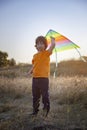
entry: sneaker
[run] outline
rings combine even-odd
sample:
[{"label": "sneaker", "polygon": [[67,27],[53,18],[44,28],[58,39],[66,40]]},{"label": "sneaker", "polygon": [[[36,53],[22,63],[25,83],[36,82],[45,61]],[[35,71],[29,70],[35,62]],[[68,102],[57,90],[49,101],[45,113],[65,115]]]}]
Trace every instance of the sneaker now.
[{"label": "sneaker", "polygon": [[34,112],[29,115],[33,116],[37,116],[38,112]]},{"label": "sneaker", "polygon": [[45,109],[43,109],[43,116],[46,117],[47,117],[49,110]]}]

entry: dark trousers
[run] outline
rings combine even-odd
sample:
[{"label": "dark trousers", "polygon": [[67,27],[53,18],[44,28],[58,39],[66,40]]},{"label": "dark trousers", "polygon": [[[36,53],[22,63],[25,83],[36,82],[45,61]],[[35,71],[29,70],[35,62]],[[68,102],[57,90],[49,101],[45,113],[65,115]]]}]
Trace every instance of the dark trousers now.
[{"label": "dark trousers", "polygon": [[32,88],[33,102],[33,110],[34,112],[38,112],[39,111],[40,99],[41,95],[42,97],[43,109],[47,109],[48,112],[50,108],[49,94],[48,90],[49,92],[49,79],[47,78],[33,78],[32,81]]}]

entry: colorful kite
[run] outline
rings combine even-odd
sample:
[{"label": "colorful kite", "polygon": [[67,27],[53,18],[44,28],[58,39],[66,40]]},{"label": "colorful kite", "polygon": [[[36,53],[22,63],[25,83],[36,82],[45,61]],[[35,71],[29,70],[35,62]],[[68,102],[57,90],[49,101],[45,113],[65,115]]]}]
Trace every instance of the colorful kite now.
[{"label": "colorful kite", "polygon": [[56,66],[54,74],[54,78],[55,77],[58,64],[57,57],[57,52],[59,52],[71,49],[76,49],[80,56],[81,58],[81,55],[79,51],[78,52],[77,48],[81,48],[80,47],[64,36],[59,33],[55,31],[50,29],[47,33],[45,37],[46,37],[48,45],[48,48],[50,46],[51,42],[51,37],[55,38],[56,45],[54,50],[53,51],[55,52],[56,56]]},{"label": "colorful kite", "polygon": [[51,41],[50,37],[54,37],[56,42],[56,45],[54,51],[60,52],[63,51],[71,49],[81,48],[80,47],[64,36],[59,33],[55,31],[50,29],[47,33],[46,36],[47,41],[48,43],[48,47],[50,45]]}]

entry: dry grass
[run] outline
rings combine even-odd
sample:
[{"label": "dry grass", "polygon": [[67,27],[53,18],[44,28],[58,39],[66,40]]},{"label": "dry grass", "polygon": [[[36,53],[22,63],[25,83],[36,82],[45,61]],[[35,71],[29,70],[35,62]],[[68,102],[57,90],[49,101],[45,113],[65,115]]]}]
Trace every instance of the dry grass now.
[{"label": "dry grass", "polygon": [[[27,77],[26,74],[29,68],[28,66],[24,66],[11,68],[6,68],[0,69],[0,130],[76,130],[86,130],[87,128],[87,63],[84,63],[79,61],[75,61],[75,62],[70,61],[68,62],[63,62],[59,64],[58,73],[58,77],[54,78],[50,76],[50,93],[51,109],[48,118],[43,118],[42,113],[42,104],[41,102],[39,114],[36,118],[33,118],[29,115],[32,111],[32,92],[31,85],[32,81],[31,77]],[[54,66],[52,63],[51,68],[51,74],[53,74]]]},{"label": "dry grass", "polygon": [[47,119],[45,119],[41,116],[42,114],[42,105],[41,103],[40,110],[40,111],[37,117],[37,118],[34,119],[28,114],[32,112],[32,103],[31,84],[31,78],[16,78],[12,79],[8,78],[0,78],[0,130],[16,130],[14,129],[21,130],[26,130],[43,129],[50,130],[69,129],[73,129],[77,128],[81,129],[86,130],[87,126],[87,78],[82,76],[83,77],[74,76],[76,77],[59,77],[55,79],[53,78],[50,79],[50,94],[51,106],[51,110]]},{"label": "dry grass", "polygon": [[58,64],[57,73],[58,76],[68,76],[66,75],[71,76],[77,76],[75,75],[79,76],[84,75],[82,76],[87,76],[87,62],[85,62],[78,60],[70,60],[68,61],[63,61]]}]

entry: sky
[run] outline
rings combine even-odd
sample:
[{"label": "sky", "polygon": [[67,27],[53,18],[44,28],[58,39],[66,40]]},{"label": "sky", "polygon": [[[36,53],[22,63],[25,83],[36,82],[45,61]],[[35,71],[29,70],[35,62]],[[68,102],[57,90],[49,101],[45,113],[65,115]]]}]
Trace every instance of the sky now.
[{"label": "sky", "polygon": [[[37,52],[35,46],[34,48],[36,36],[37,37],[41,35],[45,36],[49,29],[52,29],[67,37],[68,38],[80,47],[79,52],[80,52],[82,56],[87,56],[87,29],[87,1],[85,0],[0,0],[0,51],[8,53],[8,57],[9,59],[13,58],[15,59],[17,63],[31,63],[33,55],[33,54]],[[62,61],[63,60],[80,58],[78,52],[74,49],[72,50],[71,50],[60,52],[57,53],[57,58],[58,62]],[[55,54],[53,53],[51,57],[51,62],[55,62]]]}]

